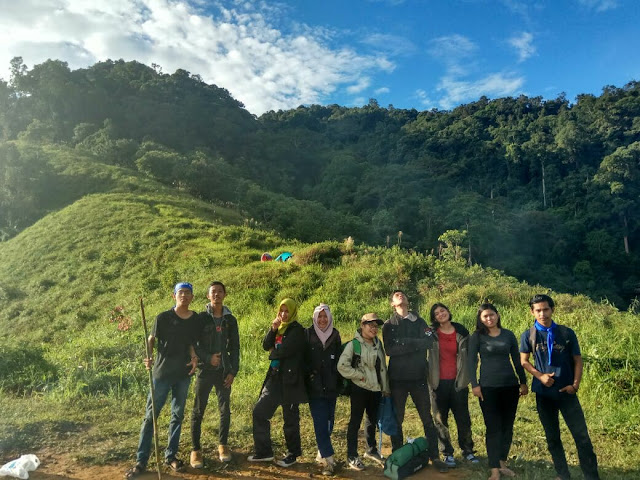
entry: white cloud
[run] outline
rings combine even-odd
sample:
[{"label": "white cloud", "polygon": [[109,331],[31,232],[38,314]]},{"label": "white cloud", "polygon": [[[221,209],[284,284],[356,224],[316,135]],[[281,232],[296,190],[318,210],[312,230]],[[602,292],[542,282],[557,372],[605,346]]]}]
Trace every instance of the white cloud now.
[{"label": "white cloud", "polygon": [[521,0],[501,0],[501,3],[509,10],[525,19],[529,19],[529,9],[534,6],[525,1]]},{"label": "white cloud", "polygon": [[597,12],[603,12],[609,10],[614,9],[618,7],[618,0],[578,0],[578,3],[588,9],[593,10]]},{"label": "white cloud", "polygon": [[435,102],[429,98],[429,97],[426,91],[422,89],[417,89],[415,92],[415,98],[417,98],[419,102],[425,109],[429,110],[435,107]]},{"label": "white cloud", "polygon": [[536,53],[536,49],[534,45],[532,45],[533,39],[533,35],[528,32],[522,32],[521,35],[512,37],[508,41],[509,44],[516,49],[519,58],[519,62],[524,61],[529,58]]},{"label": "white cloud", "polygon": [[[431,96],[437,99],[431,98],[425,90],[420,89],[416,91],[416,96],[422,105],[433,109],[436,105],[443,109],[450,109],[460,104],[476,100],[482,96],[496,97],[517,94],[524,84],[524,78],[511,73],[481,73],[479,77],[477,72],[481,70],[479,63],[482,58],[475,43],[467,37],[457,34],[435,38],[430,43],[429,54],[444,64],[445,72]],[[523,49],[530,52],[532,47],[526,50],[527,42],[521,43]]]},{"label": "white cloud", "polygon": [[476,44],[466,37],[455,33],[454,35],[439,37],[430,41],[428,52],[429,54],[444,64],[449,75],[462,76],[467,75],[469,67],[473,65],[474,61],[473,57],[476,53],[478,48]]},{"label": "white cloud", "polygon": [[356,84],[348,86],[346,90],[350,94],[356,94],[361,92],[370,86],[371,82],[370,78],[366,77],[361,77]]},{"label": "white cloud", "polygon": [[408,39],[404,37],[390,34],[374,33],[366,36],[361,42],[365,44],[394,56],[406,56],[416,52],[417,50],[416,46]]},{"label": "white cloud", "polygon": [[442,78],[436,90],[443,92],[444,96],[439,101],[439,105],[444,109],[449,109],[459,104],[475,100],[484,95],[491,97],[511,96],[517,93],[522,87],[525,80],[521,77],[500,73],[494,73],[474,81],[464,81],[449,77]]},{"label": "white cloud", "polygon": [[433,56],[448,61],[458,61],[463,58],[470,56],[477,50],[477,46],[469,39],[462,35],[454,34],[452,35],[439,37],[431,40],[430,44],[429,53]]},{"label": "white cloud", "polygon": [[337,89],[345,87],[356,93],[369,86],[368,74],[380,71],[392,72],[396,65],[383,54],[365,56],[350,47],[329,47],[330,31],[296,24],[293,34],[275,25],[282,21],[278,4],[234,1],[216,4],[214,12],[202,10],[209,3],[198,0],[82,0],[23,0],[19,2],[0,0],[3,14],[0,18],[0,77],[8,78],[9,60],[20,55],[30,67],[49,58],[56,58],[68,62],[71,68],[85,67],[108,58],[114,59],[137,60],[148,65],[155,63],[161,65],[167,74],[181,68],[198,74],[206,81],[227,89],[253,113],[259,114],[267,110],[292,108],[302,104],[317,103]]},{"label": "white cloud", "polygon": [[390,93],[390,89],[387,87],[382,87],[377,89],[373,92],[377,95]]}]

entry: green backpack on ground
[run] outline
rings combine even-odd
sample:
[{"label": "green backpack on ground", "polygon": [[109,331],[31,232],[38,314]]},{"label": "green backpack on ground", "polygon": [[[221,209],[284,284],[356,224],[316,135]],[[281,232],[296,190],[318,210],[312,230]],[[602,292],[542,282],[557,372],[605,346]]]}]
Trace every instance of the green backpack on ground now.
[{"label": "green backpack on ground", "polygon": [[409,476],[427,466],[429,462],[429,456],[427,451],[428,445],[427,440],[423,437],[415,438],[412,443],[407,443],[395,451],[386,459],[385,464],[384,475],[392,480],[401,480]]}]

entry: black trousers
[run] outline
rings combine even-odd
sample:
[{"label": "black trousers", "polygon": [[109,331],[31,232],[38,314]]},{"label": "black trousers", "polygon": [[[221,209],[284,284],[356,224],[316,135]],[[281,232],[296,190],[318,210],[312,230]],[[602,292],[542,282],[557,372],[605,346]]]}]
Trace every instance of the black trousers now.
[{"label": "black trousers", "polygon": [[219,433],[219,445],[227,445],[230,425],[230,400],[231,388],[226,388],[222,385],[224,381],[222,369],[217,370],[200,372],[196,380],[195,387],[195,397],[191,420],[191,433],[193,450],[201,450],[201,426],[211,391],[215,387],[220,418]]},{"label": "black trousers", "polygon": [[566,457],[560,434],[559,418],[560,411],[574,439],[576,446],[580,464],[585,480],[599,480],[597,461],[587,428],[582,408],[576,395],[568,394],[560,394],[559,398],[550,397],[536,394],[536,403],[539,417],[545,431],[549,451],[551,454],[555,469],[559,477],[565,480],[570,478]]},{"label": "black trousers", "polygon": [[428,451],[430,458],[435,460],[439,458],[438,447],[438,434],[431,413],[431,407],[429,387],[426,381],[391,381],[391,396],[396,412],[399,429],[399,434],[391,437],[392,449],[394,451],[404,445],[402,425],[404,419],[406,403],[410,394],[423,425],[425,435],[428,445]]},{"label": "black trousers", "polygon": [[483,415],[486,428],[486,447],[487,451],[489,468],[500,468],[500,461],[506,461],[511,446],[513,434],[513,429],[519,397],[519,384],[514,386],[498,387],[482,387],[482,393],[484,400],[480,400],[480,405]]},{"label": "black trousers", "polygon": [[471,424],[468,402],[468,387],[458,392],[455,388],[455,380],[440,380],[438,388],[433,391],[434,407],[434,421],[438,434],[440,449],[445,456],[453,455],[454,451],[451,440],[448,423],[449,412],[452,412],[456,423],[458,436],[458,444],[464,456],[474,453],[474,444],[472,439]]},{"label": "black trousers", "polygon": [[358,434],[364,413],[366,412],[364,428],[368,454],[377,450],[375,434],[381,393],[364,389],[352,383],[350,398],[350,417],[347,430],[347,454],[349,458],[358,456]]},{"label": "black trousers", "polygon": [[278,407],[282,405],[282,410],[284,423],[283,427],[286,445],[288,452],[296,456],[301,456],[300,421],[299,404],[283,404],[283,388],[282,381],[279,375],[272,375],[266,381],[259,398],[253,409],[253,428],[254,450],[257,456],[272,456],[273,452],[270,428],[270,420]]}]

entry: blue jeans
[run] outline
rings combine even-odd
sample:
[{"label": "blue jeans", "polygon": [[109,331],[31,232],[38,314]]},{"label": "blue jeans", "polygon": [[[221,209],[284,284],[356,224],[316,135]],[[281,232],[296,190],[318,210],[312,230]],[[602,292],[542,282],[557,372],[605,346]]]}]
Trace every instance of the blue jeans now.
[{"label": "blue jeans", "polygon": [[551,454],[555,469],[559,477],[568,480],[570,476],[565,453],[560,434],[559,413],[561,413],[574,439],[576,446],[581,469],[586,480],[599,480],[597,460],[587,428],[585,418],[579,401],[576,395],[561,393],[558,398],[548,397],[540,394],[536,394],[536,401],[539,417],[545,431],[548,447]]},{"label": "blue jeans", "polygon": [[309,405],[311,414],[313,421],[316,440],[319,451],[322,458],[326,458],[334,455],[334,450],[331,441],[331,434],[333,429],[336,403],[336,398],[327,398],[318,397],[309,399]]},{"label": "blue jeans", "polygon": [[[168,444],[165,453],[165,460],[169,461],[175,458],[178,451],[182,424],[187,396],[190,384],[191,378],[190,376],[174,382],[163,380],[153,380],[155,397],[155,414],[157,418],[168,397],[170,390],[172,395],[171,404],[171,418],[169,426]],[[146,467],[150,455],[153,433],[153,428],[151,394],[149,394],[147,401],[145,417],[142,423],[137,454],[137,463]]]}]

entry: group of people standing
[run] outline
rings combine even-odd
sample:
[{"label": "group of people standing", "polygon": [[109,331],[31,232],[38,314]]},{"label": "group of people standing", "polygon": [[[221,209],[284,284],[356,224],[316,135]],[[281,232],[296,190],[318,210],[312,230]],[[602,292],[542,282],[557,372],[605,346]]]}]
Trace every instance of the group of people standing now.
[{"label": "group of people standing", "polygon": [[[486,447],[491,480],[516,476],[507,464],[519,396],[528,395],[525,369],[532,375],[538,413],[545,432],[558,479],[570,478],[559,430],[560,411],[575,440],[585,479],[598,479],[597,462],[577,395],[582,375],[582,362],[578,341],[572,329],[553,323],[554,302],[547,294],[532,297],[529,308],[535,319],[532,328],[522,333],[519,344],[513,332],[502,327],[497,307],[484,302],[477,311],[476,330],[472,334],[462,325],[453,321],[449,307],[437,302],[430,309],[430,325],[410,308],[406,293],[398,289],[390,295],[391,317],[384,323],[374,312],[363,315],[353,339],[343,344],[328,304],[320,304],[314,309],[312,325],[306,329],[297,321],[298,305],[292,298],[283,299],[261,343],[268,355],[269,366],[253,412],[254,453],[247,458],[252,462],[271,462],[275,460],[271,437],[271,420],[278,407],[282,407],[286,454],[275,463],[282,467],[292,466],[302,454],[300,434],[300,405],[308,402],[318,447],[316,459],[325,475],[333,475],[338,464],[332,442],[337,397],[345,378],[349,382],[350,414],[347,430],[347,467],[358,471],[366,468],[358,452],[358,434],[363,418],[366,447],[363,458],[384,466],[384,460],[376,444],[376,426],[381,397],[391,397],[399,429],[391,438],[393,452],[405,443],[402,428],[408,396],[412,398],[424,430],[431,464],[441,473],[456,465],[448,424],[449,412],[454,417],[463,458],[470,463],[480,463],[474,452],[468,401],[468,384],[479,401],[486,427]],[[190,377],[198,369],[191,422],[192,446],[190,465],[202,469],[204,462],[200,441],[202,420],[212,388],[216,389],[220,419],[218,456],[223,463],[232,459],[227,443],[230,420],[230,390],[239,368],[240,346],[237,321],[223,302],[227,291],[221,282],[211,282],[207,296],[210,302],[200,315],[188,309],[194,291],[189,283],[179,283],[174,288],[175,308],[158,315],[149,339],[150,352],[157,342],[157,359],[145,358],[147,369],[153,365],[156,416],[172,391],[171,416],[165,462],[173,470],[183,469],[183,462],[176,457]],[[141,431],[136,464],[125,474],[128,479],[145,471],[150,452],[152,428],[152,400],[150,395]],[[382,326],[382,341],[377,337]]]}]

